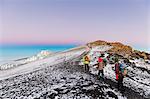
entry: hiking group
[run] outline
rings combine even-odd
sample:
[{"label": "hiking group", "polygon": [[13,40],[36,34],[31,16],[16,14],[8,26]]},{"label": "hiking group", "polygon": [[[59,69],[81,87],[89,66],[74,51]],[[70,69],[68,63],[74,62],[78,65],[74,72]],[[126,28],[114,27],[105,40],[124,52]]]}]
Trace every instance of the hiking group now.
[{"label": "hiking group", "polygon": [[[123,62],[122,62],[116,57],[115,59],[114,57],[114,62],[116,63],[114,63],[116,78],[115,76],[117,83],[118,81],[117,86],[118,90],[124,91],[122,90],[124,90],[123,85],[123,79],[127,74],[127,70],[124,65]],[[105,59],[104,54],[100,54],[98,58],[95,59],[97,59],[97,63],[94,65],[92,66],[96,66],[96,67],[98,71],[98,78],[99,80],[103,80],[103,81],[105,80],[104,77],[105,79],[104,74],[104,69],[108,62],[109,64],[111,60],[110,58],[111,58],[110,56],[106,58]],[[86,54],[83,58],[84,69],[86,73],[90,73],[90,69],[89,71],[90,67],[89,67],[90,65],[90,61],[91,63],[90,57],[87,55]]]}]

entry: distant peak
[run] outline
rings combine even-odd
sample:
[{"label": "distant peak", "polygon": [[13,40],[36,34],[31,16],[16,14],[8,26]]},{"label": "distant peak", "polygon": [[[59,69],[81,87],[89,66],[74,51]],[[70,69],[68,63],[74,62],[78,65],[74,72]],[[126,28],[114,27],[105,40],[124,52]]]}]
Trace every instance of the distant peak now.
[{"label": "distant peak", "polygon": [[130,46],[122,44],[124,43],[118,42],[109,42],[101,40],[99,40],[92,42],[88,43],[88,45],[93,46],[91,47],[102,45],[108,45],[114,47],[110,49],[109,51],[110,53],[114,53],[127,57],[131,57],[129,56],[139,58],[150,59],[150,54],[149,54],[145,52],[141,52],[136,50],[132,50],[134,49]]}]

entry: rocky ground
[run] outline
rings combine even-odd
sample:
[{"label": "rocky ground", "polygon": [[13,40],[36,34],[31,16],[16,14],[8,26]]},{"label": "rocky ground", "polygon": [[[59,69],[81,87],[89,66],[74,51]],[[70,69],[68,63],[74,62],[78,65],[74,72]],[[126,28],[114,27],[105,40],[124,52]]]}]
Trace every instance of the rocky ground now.
[{"label": "rocky ground", "polygon": [[128,88],[125,88],[126,91],[124,93],[120,93],[116,88],[116,83],[108,79],[105,80],[105,82],[101,81],[97,79],[96,75],[88,74],[83,71],[83,66],[75,65],[71,65],[67,63],[62,63],[55,65],[51,66],[47,66],[46,68],[27,74],[22,75],[15,77],[3,80],[0,81],[0,97],[3,99],[53,99],[127,99],[125,98],[132,99],[143,99],[145,98],[139,95],[139,94]]},{"label": "rocky ground", "polygon": [[126,98],[120,93],[115,89],[111,88],[111,86],[103,82],[101,82],[95,78],[92,75],[84,73],[83,70],[82,66],[71,65],[67,65],[67,64],[62,63],[54,66],[49,66],[46,68],[27,74],[22,75],[15,77],[3,80],[0,81],[0,97],[3,99],[11,99],[9,98],[18,99],[34,99],[32,98],[41,99],[89,99],[98,99],[98,98],[102,99],[115,98],[115,99],[119,98]]}]

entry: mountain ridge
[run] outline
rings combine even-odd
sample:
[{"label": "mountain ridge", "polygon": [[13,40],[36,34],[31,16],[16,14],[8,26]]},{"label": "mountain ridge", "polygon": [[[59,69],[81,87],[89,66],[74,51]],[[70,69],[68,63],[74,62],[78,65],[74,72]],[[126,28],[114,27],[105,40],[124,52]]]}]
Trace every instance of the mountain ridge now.
[{"label": "mountain ridge", "polygon": [[91,42],[86,44],[91,47],[102,45],[105,45],[112,46],[114,47],[109,50],[108,51],[108,52],[113,53],[115,53],[123,56],[129,58],[134,57],[140,59],[138,58],[142,58],[146,60],[148,60],[146,59],[150,60],[150,53],[145,52],[143,51],[139,51],[134,49],[130,46],[124,44],[120,42],[109,42],[101,40],[96,40],[98,41]]}]

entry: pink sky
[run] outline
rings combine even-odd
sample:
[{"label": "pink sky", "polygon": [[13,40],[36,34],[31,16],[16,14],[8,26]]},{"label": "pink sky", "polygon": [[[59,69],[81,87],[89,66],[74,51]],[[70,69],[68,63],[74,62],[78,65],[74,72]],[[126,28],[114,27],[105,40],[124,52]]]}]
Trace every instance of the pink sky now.
[{"label": "pink sky", "polygon": [[150,48],[150,44],[147,42],[150,42],[149,27],[150,20],[149,22],[150,13],[149,15],[150,10],[149,5],[150,7],[150,2],[147,0],[108,0],[110,1],[104,0],[94,0],[96,1],[90,0],[58,0],[54,1],[44,0],[46,1],[40,0],[6,0],[0,2],[1,9],[1,13],[0,28],[1,36],[0,43],[3,44],[81,44],[96,40],[117,41],[137,47],[143,47],[147,49]]}]

